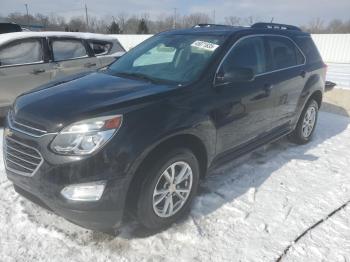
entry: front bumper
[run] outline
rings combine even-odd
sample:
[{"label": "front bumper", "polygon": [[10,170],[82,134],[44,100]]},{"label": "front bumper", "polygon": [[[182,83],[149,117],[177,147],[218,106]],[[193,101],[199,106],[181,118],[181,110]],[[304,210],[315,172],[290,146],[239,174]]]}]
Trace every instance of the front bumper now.
[{"label": "front bumper", "polygon": [[[124,206],[128,188],[129,182],[126,175],[125,166],[121,163],[117,153],[112,149],[113,145],[105,148],[101,151],[94,155],[89,157],[78,157],[58,156],[49,151],[49,142],[54,138],[49,135],[41,138],[35,138],[14,130],[10,130],[10,132],[5,132],[4,141],[4,158],[6,158],[6,136],[10,135],[12,139],[36,149],[41,154],[43,159],[42,163],[32,176],[23,176],[6,167],[6,171],[8,179],[13,182],[16,191],[20,194],[32,201],[48,209],[74,223],[83,227],[90,229],[108,232],[119,227],[122,221]],[[68,200],[61,195],[61,190],[67,185],[91,182],[105,180],[106,186],[103,194],[100,200],[88,202]]]}]

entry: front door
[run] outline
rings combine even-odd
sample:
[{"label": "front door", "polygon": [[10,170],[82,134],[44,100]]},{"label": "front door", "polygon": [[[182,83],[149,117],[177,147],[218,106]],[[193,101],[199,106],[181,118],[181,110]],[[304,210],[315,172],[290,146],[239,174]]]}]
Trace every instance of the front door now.
[{"label": "front door", "polygon": [[31,38],[29,39],[17,40],[6,45],[0,48],[0,107],[6,107],[12,104],[16,97],[23,93],[46,83],[50,81],[53,73],[53,68],[51,64],[47,62],[44,55],[43,46],[45,39],[37,38]]}]

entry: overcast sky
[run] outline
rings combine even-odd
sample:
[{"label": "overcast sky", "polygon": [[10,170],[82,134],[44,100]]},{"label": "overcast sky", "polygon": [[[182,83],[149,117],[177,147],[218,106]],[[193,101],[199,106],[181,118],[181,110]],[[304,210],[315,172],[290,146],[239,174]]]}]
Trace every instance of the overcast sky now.
[{"label": "overcast sky", "polygon": [[159,1],[153,0],[55,0],[0,0],[0,15],[6,15],[12,12],[25,12],[24,4],[28,2],[29,10],[31,14],[40,12],[46,14],[55,13],[67,17],[83,15],[83,7],[86,2],[90,15],[102,17],[114,15],[123,12],[129,14],[136,14],[149,13],[151,19],[155,19],[161,15],[170,15],[174,13],[173,9],[177,7],[179,14],[187,14],[193,12],[204,12],[213,17],[213,10],[215,9],[216,19],[216,23],[223,22],[225,16],[234,16],[245,17],[252,16],[257,17],[264,21],[269,21],[273,17],[275,22],[303,25],[318,17],[325,21],[328,21],[335,18],[346,20],[350,20],[350,0],[243,0],[161,0]]}]

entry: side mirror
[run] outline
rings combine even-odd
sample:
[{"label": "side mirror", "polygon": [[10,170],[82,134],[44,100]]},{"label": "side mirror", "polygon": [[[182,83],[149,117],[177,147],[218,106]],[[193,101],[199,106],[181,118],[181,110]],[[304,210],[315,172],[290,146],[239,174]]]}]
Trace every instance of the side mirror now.
[{"label": "side mirror", "polygon": [[223,84],[235,82],[248,82],[254,80],[255,76],[254,71],[250,68],[233,68],[229,71],[225,72],[224,73],[219,71],[219,72],[216,76],[216,78],[215,83],[221,85],[219,84]]}]

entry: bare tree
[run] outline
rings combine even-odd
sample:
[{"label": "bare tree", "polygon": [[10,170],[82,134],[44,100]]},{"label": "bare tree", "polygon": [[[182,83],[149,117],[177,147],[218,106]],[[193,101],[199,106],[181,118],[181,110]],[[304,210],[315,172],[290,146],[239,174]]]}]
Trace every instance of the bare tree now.
[{"label": "bare tree", "polygon": [[121,33],[124,33],[126,30],[126,22],[128,18],[128,15],[125,13],[119,13],[116,18],[116,22],[119,24]]},{"label": "bare tree", "polygon": [[325,32],[324,21],[320,18],[315,18],[317,19],[313,19],[306,28],[307,28],[307,31],[311,33],[323,33]]},{"label": "bare tree", "polygon": [[195,25],[200,24],[211,23],[212,21],[209,15],[204,13],[194,13],[183,17],[183,27],[191,27]]},{"label": "bare tree", "polygon": [[234,26],[238,26],[241,25],[242,19],[242,18],[235,16],[227,16],[229,17],[225,17],[225,24]]}]

